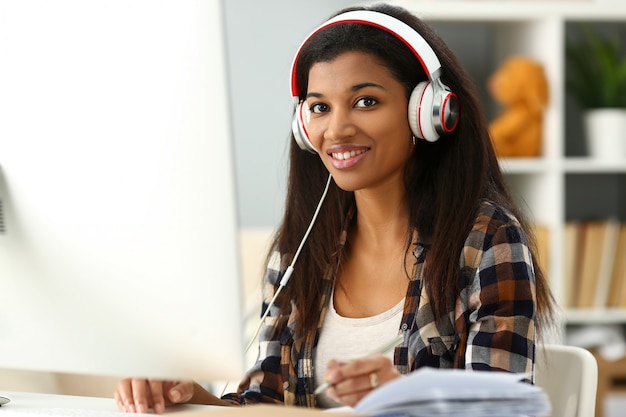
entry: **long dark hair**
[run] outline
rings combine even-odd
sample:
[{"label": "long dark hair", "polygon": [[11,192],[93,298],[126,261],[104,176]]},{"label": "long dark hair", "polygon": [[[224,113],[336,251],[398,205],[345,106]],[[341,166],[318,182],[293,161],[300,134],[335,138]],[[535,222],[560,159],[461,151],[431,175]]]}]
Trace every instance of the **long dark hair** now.
[{"label": "long dark hair", "polygon": [[[435,316],[440,318],[452,310],[459,293],[459,258],[465,240],[473,224],[481,199],[491,199],[516,215],[530,239],[535,269],[539,329],[552,322],[553,299],[537,259],[533,234],[528,223],[513,202],[504,180],[488,133],[486,120],[478,101],[474,86],[452,52],[432,28],[403,8],[387,5],[378,5],[365,8],[342,9],[338,14],[351,10],[373,10],[393,16],[415,29],[430,45],[440,60],[442,68],[441,80],[459,96],[460,118],[456,131],[434,143],[419,140],[408,163],[405,178],[406,196],[410,213],[407,246],[413,231],[417,231],[421,239],[431,243],[425,273],[428,293]],[[292,299],[298,312],[298,333],[304,334],[315,329],[319,319],[317,314],[321,300],[321,281],[329,266],[335,262],[338,239],[348,210],[354,201],[354,193],[343,191],[332,183],[316,224],[295,266],[295,271],[279,305],[286,312]],[[296,75],[303,100],[307,91],[309,70],[313,64],[332,60],[344,52],[357,51],[371,54],[388,67],[392,75],[405,86],[408,98],[415,85],[428,79],[419,61],[403,42],[385,31],[368,25],[346,23],[328,27],[316,34],[303,46],[298,59]],[[294,253],[310,221],[328,177],[328,173],[319,156],[302,150],[291,140],[290,163],[285,213],[277,238],[278,248],[285,253]]]}]

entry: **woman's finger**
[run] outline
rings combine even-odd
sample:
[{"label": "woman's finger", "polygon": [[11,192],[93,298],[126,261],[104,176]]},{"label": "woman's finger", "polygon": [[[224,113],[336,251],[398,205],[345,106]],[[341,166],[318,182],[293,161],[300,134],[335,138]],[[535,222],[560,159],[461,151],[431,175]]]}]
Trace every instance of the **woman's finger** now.
[{"label": "woman's finger", "polygon": [[164,394],[163,390],[164,382],[160,380],[148,380],[150,400],[148,405],[152,407],[153,411],[157,414],[163,413],[165,409],[165,401]]},{"label": "woman's finger", "polygon": [[183,403],[190,401],[193,396],[194,392],[194,385],[192,381],[177,381],[169,383],[166,389],[168,399],[172,404]]},{"label": "woman's finger", "polygon": [[393,365],[392,361],[386,356],[382,355],[372,355],[367,357],[356,359],[348,362],[330,371],[329,378],[334,379],[333,385],[327,392],[328,396],[346,405],[353,406],[372,390],[385,383],[400,376],[399,372]]},{"label": "woman's finger", "polygon": [[135,378],[131,380],[132,398],[132,403],[130,407],[130,412],[136,413],[147,413],[149,408],[149,388],[148,381],[144,379],[139,379]]},{"label": "woman's finger", "polygon": [[114,395],[115,400],[117,404],[119,410],[125,412],[130,412],[130,407],[133,402],[132,397],[131,379],[127,378],[120,381]]},{"label": "woman's finger", "polygon": [[364,357],[355,359],[346,363],[342,368],[343,375],[350,377],[355,377],[379,371],[386,368],[393,368],[393,363],[389,357],[381,354],[374,354]]}]

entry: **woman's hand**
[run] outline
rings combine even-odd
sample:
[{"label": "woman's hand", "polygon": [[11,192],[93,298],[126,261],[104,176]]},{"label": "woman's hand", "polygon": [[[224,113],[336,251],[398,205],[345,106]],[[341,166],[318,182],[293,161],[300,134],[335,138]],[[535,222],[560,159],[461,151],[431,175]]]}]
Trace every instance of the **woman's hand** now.
[{"label": "woman's hand", "polygon": [[189,402],[193,397],[195,387],[193,381],[169,381],[153,380],[133,378],[129,378],[121,380],[114,395],[118,407],[122,412],[137,413],[147,413],[151,408],[155,414],[163,413],[166,406],[176,404]]},{"label": "woman's hand", "polygon": [[329,362],[326,373],[326,381],[332,385],[326,392],[329,397],[345,405],[354,406],[367,394],[377,387],[401,376],[393,364],[389,357],[381,354],[377,354],[345,362],[341,362],[333,360]]}]

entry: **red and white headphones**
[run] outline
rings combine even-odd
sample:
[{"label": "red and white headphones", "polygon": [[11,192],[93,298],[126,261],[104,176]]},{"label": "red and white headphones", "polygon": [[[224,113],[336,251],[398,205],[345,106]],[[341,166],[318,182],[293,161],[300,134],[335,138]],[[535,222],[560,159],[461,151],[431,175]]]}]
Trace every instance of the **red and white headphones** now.
[{"label": "red and white headphones", "polygon": [[372,11],[360,10],[343,13],[329,20],[313,31],[301,44],[294,58],[291,69],[291,92],[296,107],[292,125],[293,135],[300,148],[316,153],[316,149],[309,140],[307,129],[310,113],[306,101],[300,101],[300,88],[296,79],[296,68],[298,59],[303,46],[316,34],[324,29],[337,24],[354,23],[372,26],[382,29],[393,35],[404,43],[416,56],[428,77],[428,81],[419,83],[414,89],[409,100],[408,111],[408,118],[411,130],[416,137],[432,142],[437,141],[440,136],[450,133],[456,128],[459,118],[459,108],[457,95],[440,81],[441,71],[441,65],[435,53],[421,35],[408,25],[393,17],[383,13]]}]

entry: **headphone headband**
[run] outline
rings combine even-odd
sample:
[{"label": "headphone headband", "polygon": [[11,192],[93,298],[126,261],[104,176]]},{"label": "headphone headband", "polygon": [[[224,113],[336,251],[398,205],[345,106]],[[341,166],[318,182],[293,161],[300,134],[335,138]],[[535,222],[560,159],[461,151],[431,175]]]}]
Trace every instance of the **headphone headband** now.
[{"label": "headphone headband", "polygon": [[417,57],[428,77],[431,81],[440,77],[441,65],[437,57],[432,49],[419,33],[405,23],[393,17],[383,13],[367,10],[358,10],[340,14],[322,24],[307,36],[298,49],[291,66],[291,90],[292,96],[296,105],[299,103],[300,87],[297,82],[296,75],[296,68],[299,56],[303,46],[315,35],[319,32],[333,25],[348,23],[356,23],[376,27],[390,33],[403,42],[413,53]]}]

